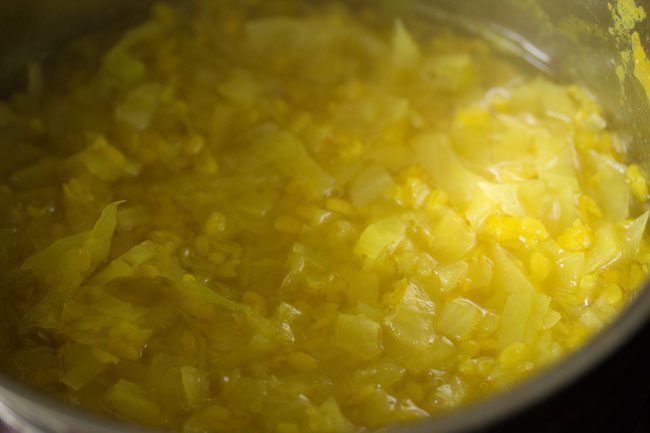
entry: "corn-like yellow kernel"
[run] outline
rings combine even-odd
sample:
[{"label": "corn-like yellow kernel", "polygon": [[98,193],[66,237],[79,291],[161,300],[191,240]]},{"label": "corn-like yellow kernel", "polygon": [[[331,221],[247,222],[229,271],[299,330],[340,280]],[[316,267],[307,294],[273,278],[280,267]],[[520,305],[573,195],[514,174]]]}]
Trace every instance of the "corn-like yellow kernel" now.
[{"label": "corn-like yellow kernel", "polygon": [[636,164],[633,164],[627,167],[626,174],[627,181],[631,189],[634,196],[638,201],[643,202],[647,201],[648,195],[648,186],[646,177],[642,169]]},{"label": "corn-like yellow kernel", "polygon": [[287,363],[294,369],[298,371],[304,372],[317,370],[319,365],[317,360],[312,356],[306,353],[302,352],[293,352],[287,356]]},{"label": "corn-like yellow kernel", "polygon": [[279,231],[285,233],[292,234],[296,234],[300,232],[302,225],[300,221],[295,218],[288,216],[279,216],[274,222],[274,228]]},{"label": "corn-like yellow kernel", "polygon": [[252,307],[253,311],[262,316],[266,316],[267,312],[267,302],[262,296],[255,292],[251,291],[246,291],[242,296],[242,302]]},{"label": "corn-like yellow kernel", "polygon": [[544,281],[549,276],[552,269],[552,265],[551,261],[543,252],[539,251],[534,251],[529,258],[529,266],[531,273],[536,280],[540,281]]},{"label": "corn-like yellow kernel", "polygon": [[586,275],[581,278],[578,284],[579,291],[581,296],[587,299],[591,298],[596,289],[600,284],[600,280],[596,274],[591,273]]},{"label": "corn-like yellow kernel", "polygon": [[226,218],[224,214],[220,212],[213,212],[208,218],[205,223],[204,227],[204,231],[206,235],[213,238],[217,238],[223,233],[226,228]]},{"label": "corn-like yellow kernel", "polygon": [[210,240],[206,236],[200,235],[194,239],[193,245],[195,252],[200,256],[206,257],[210,252]]},{"label": "corn-like yellow kernel", "polygon": [[352,389],[347,399],[347,403],[352,405],[361,403],[366,400],[374,394],[375,394],[375,386],[371,385],[360,387],[356,387]]},{"label": "corn-like yellow kernel", "polygon": [[519,219],[509,215],[496,215],[487,219],[482,229],[487,232],[488,235],[493,237],[500,242],[511,241],[519,239],[521,228]]},{"label": "corn-like yellow kernel", "polygon": [[213,251],[208,254],[208,260],[212,263],[216,265],[220,265],[224,263],[225,262],[227,258],[226,254],[221,251]]},{"label": "corn-like yellow kernel", "polygon": [[541,241],[547,239],[549,235],[542,221],[538,219],[530,217],[525,217],[520,220],[520,226],[521,238],[528,247],[537,245]]},{"label": "corn-like yellow kernel", "polygon": [[582,289],[587,290],[592,290],[596,288],[599,283],[599,280],[597,275],[592,273],[593,274],[588,274],[582,277],[579,283],[579,287]]},{"label": "corn-like yellow kernel", "polygon": [[577,252],[586,250],[591,246],[592,238],[591,229],[585,225],[583,221],[577,218],[573,223],[571,227],[567,228],[563,233],[558,236],[557,243],[564,249]]},{"label": "corn-like yellow kernel", "polygon": [[623,293],[621,288],[618,284],[614,283],[610,283],[608,282],[603,285],[601,292],[601,296],[606,303],[610,305],[616,305],[620,303],[623,297]]}]

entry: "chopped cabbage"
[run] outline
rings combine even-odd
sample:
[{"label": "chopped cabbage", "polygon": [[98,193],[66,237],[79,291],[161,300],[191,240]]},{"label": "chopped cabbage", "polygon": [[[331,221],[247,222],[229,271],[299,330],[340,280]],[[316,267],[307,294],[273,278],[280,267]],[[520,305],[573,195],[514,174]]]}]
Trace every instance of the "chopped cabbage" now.
[{"label": "chopped cabbage", "polygon": [[71,162],[80,161],[88,170],[88,171],[102,180],[111,182],[116,181],[123,177],[137,175],[139,171],[139,165],[127,159],[121,151],[112,146],[103,138],[98,138],[86,149],[70,158]]},{"label": "chopped cabbage", "polygon": [[22,327],[27,327],[38,323],[42,326],[53,326],[52,322],[60,313],[59,309],[65,299],[77,289],[81,284],[109,255],[113,233],[117,224],[117,209],[121,202],[114,202],[105,208],[95,225],[90,231],[77,234],[57,241],[45,249],[30,257],[21,265],[21,269],[30,273],[42,284],[48,284],[50,288],[46,293],[44,297],[25,317],[22,322]]},{"label": "chopped cabbage", "polygon": [[157,109],[161,99],[163,90],[160,85],[153,83],[146,83],[141,85],[126,96],[125,100],[115,108],[115,117],[116,121],[120,122],[136,130],[144,130],[148,128]]},{"label": "chopped cabbage", "polygon": [[409,33],[401,21],[395,23],[392,40],[392,58],[394,63],[400,66],[412,66],[417,63],[420,58],[420,51],[417,43]]},{"label": "chopped cabbage", "polygon": [[105,399],[107,404],[114,414],[121,418],[126,419],[135,420],[141,423],[154,426],[165,426],[166,422],[166,418],[160,406],[148,396],[146,390],[134,383],[121,378],[120,380],[107,391]]},{"label": "chopped cabbage", "polygon": [[361,315],[339,314],[336,324],[334,336],[334,344],[344,350],[346,354],[354,359],[362,361],[370,360],[378,356],[382,352],[381,341],[381,328],[379,324]]},{"label": "chopped cabbage", "polygon": [[378,258],[384,251],[393,247],[405,237],[408,222],[401,216],[391,217],[374,223],[370,225],[363,231],[355,248],[355,253],[361,257],[365,257],[372,261]]}]

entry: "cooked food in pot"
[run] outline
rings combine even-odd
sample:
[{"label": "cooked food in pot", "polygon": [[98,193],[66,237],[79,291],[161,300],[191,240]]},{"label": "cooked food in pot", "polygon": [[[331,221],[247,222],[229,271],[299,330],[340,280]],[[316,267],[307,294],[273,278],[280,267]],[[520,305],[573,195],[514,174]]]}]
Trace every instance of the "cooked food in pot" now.
[{"label": "cooked food in pot", "polygon": [[339,5],[203,0],[193,9],[161,4],[153,8],[151,19],[108,43],[110,36],[95,36],[74,42],[51,70],[30,64],[28,88],[0,105],[0,173],[1,367],[7,374],[70,404],[136,423],[186,432],[336,433],[379,427],[435,415],[507,388],[572,352],[612,320],[633,296],[649,270],[650,250],[646,233],[648,188],[643,169],[627,160],[627,138],[611,129],[598,103],[581,87],[553,82],[478,39],[452,31],[438,30],[433,36],[373,10],[353,12]]}]

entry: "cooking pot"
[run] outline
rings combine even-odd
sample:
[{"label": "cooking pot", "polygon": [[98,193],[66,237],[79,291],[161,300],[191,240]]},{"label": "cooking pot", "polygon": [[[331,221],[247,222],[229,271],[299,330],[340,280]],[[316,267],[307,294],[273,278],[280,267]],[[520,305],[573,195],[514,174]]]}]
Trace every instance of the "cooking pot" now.
[{"label": "cooking pot", "polygon": [[[629,137],[631,158],[648,171],[650,150],[650,107],[647,95],[630,68],[616,70],[623,60],[619,54],[626,44],[626,38],[612,29],[612,9],[605,0],[391,0],[375,1],[351,0],[357,7],[381,7],[411,22],[419,31],[427,32],[444,22],[482,35],[558,80],[582,84],[594,94],[605,108],[612,124]],[[646,347],[650,330],[646,324],[650,316],[650,286],[646,285],[619,318],[578,351],[532,379],[505,393],[435,418],[409,425],[389,427],[386,431],[409,433],[512,432],[632,432],[644,407],[650,383],[649,363],[650,349]],[[148,6],[149,1],[109,0],[24,0],[0,3],[0,91],[6,95],[19,86],[24,63],[32,59],[44,61],[55,55],[57,48],[76,35],[106,27],[124,27],[142,17]],[[0,373],[0,421],[21,433],[106,433],[147,431],[111,420],[77,411],[52,400]],[[641,21],[636,27],[643,42],[650,34],[648,24]],[[636,2],[650,11],[650,0]]]}]

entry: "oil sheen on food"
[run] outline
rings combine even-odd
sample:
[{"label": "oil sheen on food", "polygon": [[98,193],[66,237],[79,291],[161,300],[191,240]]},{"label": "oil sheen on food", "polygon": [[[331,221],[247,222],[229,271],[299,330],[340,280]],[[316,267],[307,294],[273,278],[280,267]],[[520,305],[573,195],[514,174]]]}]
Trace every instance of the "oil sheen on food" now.
[{"label": "oil sheen on food", "polygon": [[117,37],[95,36],[72,43],[53,67],[29,66],[27,89],[0,104],[0,176],[0,365],[8,374],[69,404],[132,422],[190,433],[339,433],[427,418],[501,391],[568,355],[609,323],[634,295],[650,266],[650,250],[646,233],[648,188],[643,170],[626,159],[627,138],[611,129],[599,105],[579,86],[556,83],[499,54],[481,40],[441,29],[433,37],[374,11],[353,12],[339,5],[307,6],[308,2],[205,1],[188,10],[158,4],[147,21]]}]

